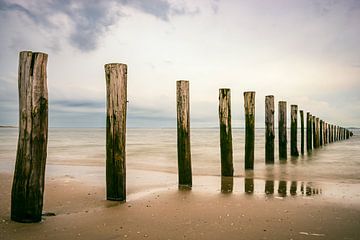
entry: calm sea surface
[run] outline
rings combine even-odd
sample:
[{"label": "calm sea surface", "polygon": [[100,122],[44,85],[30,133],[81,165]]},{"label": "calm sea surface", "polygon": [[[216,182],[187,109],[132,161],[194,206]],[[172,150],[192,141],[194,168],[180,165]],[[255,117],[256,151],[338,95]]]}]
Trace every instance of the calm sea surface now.
[{"label": "calm sea surface", "polygon": [[[348,140],[332,143],[297,158],[288,157],[287,163],[280,163],[277,156],[277,142],[275,146],[275,165],[264,165],[264,129],[257,129],[255,144],[255,170],[251,173],[254,178],[295,181],[321,181],[360,184],[360,130],[354,130],[354,136]],[[78,129],[50,128],[49,133],[48,144],[47,175],[65,174],[75,168],[78,175],[87,174],[80,169],[90,166],[103,173],[105,161],[105,129],[101,128]],[[146,170],[177,174],[176,129],[127,129],[127,169]],[[218,129],[191,129],[191,146],[193,174],[204,176],[220,176],[220,164],[219,133]],[[16,153],[18,129],[2,128],[0,132],[0,171],[12,173],[14,168]],[[236,176],[245,176],[244,165],[244,129],[233,129],[234,170]],[[300,143],[298,139],[299,150],[300,152]]]}]

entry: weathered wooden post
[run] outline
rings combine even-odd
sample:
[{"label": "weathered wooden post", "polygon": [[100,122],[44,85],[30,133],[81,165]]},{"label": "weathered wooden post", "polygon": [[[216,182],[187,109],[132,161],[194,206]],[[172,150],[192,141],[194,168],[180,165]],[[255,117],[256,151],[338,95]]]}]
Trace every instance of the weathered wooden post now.
[{"label": "weathered wooden post", "polygon": [[231,100],[230,89],[219,89],[219,111],[220,133],[220,137],[221,159],[221,176],[233,176],[233,155],[232,140],[231,117]]},{"label": "weathered wooden post", "polygon": [[319,120],[319,145],[322,146],[323,146],[323,120]]},{"label": "weathered wooden post", "polygon": [[106,190],[107,200],[120,201],[126,201],[126,127],[127,105],[127,64],[112,63],[104,65],[105,71],[107,93],[107,109],[106,132]]},{"label": "weathered wooden post", "polygon": [[255,133],[255,92],[244,92],[244,97],[245,119],[245,169],[253,169],[254,167],[254,155]]},{"label": "weathered wooden post", "polygon": [[324,145],[328,144],[327,143],[327,122],[324,121],[323,124],[323,131],[324,141]]},{"label": "weathered wooden post", "polygon": [[317,148],[316,145],[316,116],[312,116],[312,131],[313,137],[312,141],[313,143],[313,147],[314,149]]},{"label": "weathered wooden post", "polygon": [[308,152],[312,150],[312,123],[311,121],[312,117],[310,113],[308,111],[307,113],[307,127],[306,125],[307,129],[307,150]]},{"label": "weathered wooden post", "polygon": [[19,54],[18,88],[19,96],[19,133],[16,160],[12,189],[11,200],[11,219],[18,222],[37,222],[41,221],[43,205],[43,200],[46,158],[47,154],[48,122],[48,101],[47,78],[47,66],[48,54],[28,51],[24,51]]},{"label": "weathered wooden post", "polygon": [[279,158],[282,160],[286,160],[287,158],[287,125],[287,112],[286,108],[287,104],[286,101],[279,101],[279,108],[278,120],[279,124],[278,125],[279,145]]},{"label": "weathered wooden post", "polygon": [[221,192],[224,193],[231,193],[233,190],[233,177],[227,176],[221,176]]},{"label": "weathered wooden post", "polygon": [[318,149],[320,146],[320,132],[321,134],[320,127],[320,119],[318,118],[316,118],[316,144]]},{"label": "weathered wooden post", "polygon": [[298,111],[300,112],[300,116],[301,128],[301,155],[304,155],[304,137],[305,139],[304,132],[304,114],[303,110]]},{"label": "weathered wooden post", "polygon": [[274,141],[275,137],[274,120],[274,95],[270,95],[265,97],[265,128],[266,126],[265,135],[265,160],[266,164],[270,164],[274,163]]},{"label": "weathered wooden post", "polygon": [[190,139],[190,119],[189,86],[189,82],[182,80],[177,82],[177,141],[178,163],[178,171],[179,187],[182,188],[182,187],[191,188],[192,186],[192,173],[191,162]]},{"label": "weathered wooden post", "polygon": [[297,145],[297,114],[298,106],[296,105],[291,105],[291,135],[290,148],[291,156],[299,156]]}]

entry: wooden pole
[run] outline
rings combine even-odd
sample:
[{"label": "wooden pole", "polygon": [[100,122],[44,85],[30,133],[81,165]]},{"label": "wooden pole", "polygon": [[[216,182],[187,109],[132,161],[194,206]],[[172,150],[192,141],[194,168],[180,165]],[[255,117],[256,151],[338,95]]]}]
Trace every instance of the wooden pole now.
[{"label": "wooden pole", "polygon": [[127,64],[112,63],[104,65],[105,71],[107,93],[107,109],[106,132],[106,188],[107,200],[118,201],[126,201],[126,127],[127,105]]},{"label": "wooden pole", "polygon": [[316,123],[315,121],[316,125],[315,131],[316,137],[316,148],[319,148],[320,144],[320,121],[318,117],[316,119]]},{"label": "wooden pole", "polygon": [[233,176],[233,155],[232,140],[231,117],[231,100],[230,89],[219,89],[219,111],[220,133],[220,137],[221,159],[221,176]]},{"label": "wooden pole", "polygon": [[24,51],[19,54],[18,88],[19,96],[19,133],[16,160],[11,197],[11,219],[18,222],[37,222],[41,221],[43,205],[43,200],[46,158],[47,154],[48,122],[48,101],[47,78],[47,64],[48,54],[28,51]]},{"label": "wooden pole", "polygon": [[308,111],[307,114],[307,150],[308,152],[312,150],[312,121],[311,123],[312,117],[311,115]]},{"label": "wooden pole", "polygon": [[192,188],[192,175],[191,162],[190,139],[190,121],[189,86],[189,81],[177,81],[177,141],[178,163],[178,173],[179,187]]},{"label": "wooden pole", "polygon": [[245,119],[245,169],[254,169],[254,155],[255,133],[255,92],[244,92],[244,97]]},{"label": "wooden pole", "polygon": [[319,145],[322,146],[323,146],[323,120],[319,120],[319,127],[320,125],[319,130]]},{"label": "wooden pole", "polygon": [[286,108],[287,104],[286,101],[279,101],[279,110],[278,119],[279,123],[278,127],[279,141],[279,158],[282,160],[286,160],[287,158],[287,123],[287,112]]},{"label": "wooden pole", "polygon": [[298,106],[296,105],[291,105],[291,139],[290,143],[291,147],[290,148],[291,156],[299,156],[297,145],[297,116]]},{"label": "wooden pole", "polygon": [[224,193],[231,193],[233,190],[233,177],[227,176],[222,176],[221,179],[221,192]]},{"label": "wooden pole", "polygon": [[301,155],[304,155],[304,137],[305,139],[304,132],[304,114],[303,110],[298,111],[300,112],[300,116],[301,128]]},{"label": "wooden pole", "polygon": [[270,95],[265,97],[265,128],[266,126],[265,135],[265,160],[266,164],[270,164],[274,163],[274,141],[275,137],[274,120],[274,110],[275,112],[274,105],[274,95]]},{"label": "wooden pole", "polygon": [[313,138],[312,143],[313,141],[313,147],[314,149],[317,148],[316,145],[316,116],[312,116],[312,130]]},{"label": "wooden pole", "polygon": [[327,135],[327,122],[324,121],[323,125],[324,124],[323,128],[324,132],[323,134],[324,136],[324,145],[328,144],[327,143],[327,138],[328,140]]}]

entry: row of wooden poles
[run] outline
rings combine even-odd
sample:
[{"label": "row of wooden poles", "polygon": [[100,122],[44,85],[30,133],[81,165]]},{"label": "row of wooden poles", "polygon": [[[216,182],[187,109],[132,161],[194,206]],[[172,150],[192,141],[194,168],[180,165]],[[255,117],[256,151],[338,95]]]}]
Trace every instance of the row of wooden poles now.
[{"label": "row of wooden poles", "polygon": [[[20,222],[34,222],[41,221],[43,205],[43,200],[48,133],[48,110],[47,65],[48,55],[44,53],[25,51],[19,53],[19,69],[18,78],[19,100],[19,135],[13,184],[11,198],[11,219]],[[126,201],[126,123],[127,101],[127,68],[125,64],[112,63],[105,66],[107,114],[106,123],[106,194],[108,200]],[[191,156],[190,145],[189,81],[177,81],[177,142],[179,187],[192,187]],[[221,160],[221,176],[233,176],[233,159],[231,121],[230,89],[219,89],[219,109]],[[331,142],[349,138],[351,132],[344,128],[329,124],[312,116],[308,112],[307,117],[307,151]],[[245,108],[246,137],[245,144],[245,169],[254,169],[255,113],[255,92],[244,92]],[[267,96],[265,101],[266,105],[266,163],[274,163],[274,96]],[[279,102],[279,159],[286,159],[287,155],[286,116],[286,102]],[[298,155],[296,138],[297,132],[297,107],[293,105],[291,113],[291,155]],[[301,122],[301,153],[304,153],[304,131],[303,112],[300,110]]]},{"label": "row of wooden poles", "polygon": [[[177,81],[177,113],[178,151],[179,185],[187,187],[191,187],[192,183],[191,168],[190,137],[189,96],[189,81]],[[219,90],[219,112],[220,134],[221,176],[233,176],[234,172],[233,163],[233,151],[231,121],[231,104],[230,89],[223,88]],[[324,145],[349,138],[353,133],[345,128],[330,124],[312,115],[308,111],[306,121],[306,135],[307,151],[309,152],[314,148],[318,148]],[[254,170],[255,125],[255,92],[244,92],[245,124],[245,170]],[[274,117],[275,110],[274,105],[274,95],[265,96],[265,164],[273,164],[275,156],[274,145],[275,134]],[[287,101],[279,101],[278,106],[278,128],[279,160],[287,160]],[[298,133],[298,105],[291,105],[290,150],[291,156],[295,157],[299,156],[297,139]],[[301,135],[301,154],[304,154],[305,131],[304,116],[304,111],[300,109]]]}]

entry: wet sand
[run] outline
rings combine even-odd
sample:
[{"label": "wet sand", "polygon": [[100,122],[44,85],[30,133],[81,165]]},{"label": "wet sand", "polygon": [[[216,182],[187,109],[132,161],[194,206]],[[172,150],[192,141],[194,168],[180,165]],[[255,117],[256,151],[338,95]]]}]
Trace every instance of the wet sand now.
[{"label": "wet sand", "polygon": [[[279,181],[279,188],[273,187],[274,194],[257,194],[252,191],[254,181],[250,179],[250,185],[243,186],[247,192],[237,191],[236,183],[249,183],[248,179],[235,178],[233,193],[222,193],[220,187],[221,177],[196,177],[197,185],[190,191],[178,190],[176,184],[160,187],[143,184],[137,189],[130,188],[127,202],[122,204],[104,200],[105,190],[100,183],[93,183],[69,176],[48,177],[46,181],[44,212],[54,212],[56,216],[46,216],[41,223],[29,224],[23,224],[10,221],[10,194],[12,175],[5,173],[0,173],[0,180],[1,201],[0,210],[0,239],[181,239],[359,239],[360,227],[360,203],[356,201],[334,201],[320,194],[321,190],[314,188],[307,194],[305,186],[303,194],[299,183],[296,194],[291,194],[290,181],[284,195],[280,187],[282,185]],[[228,182],[223,182],[223,192],[229,186]],[[177,179],[175,174],[171,179]]]}]

